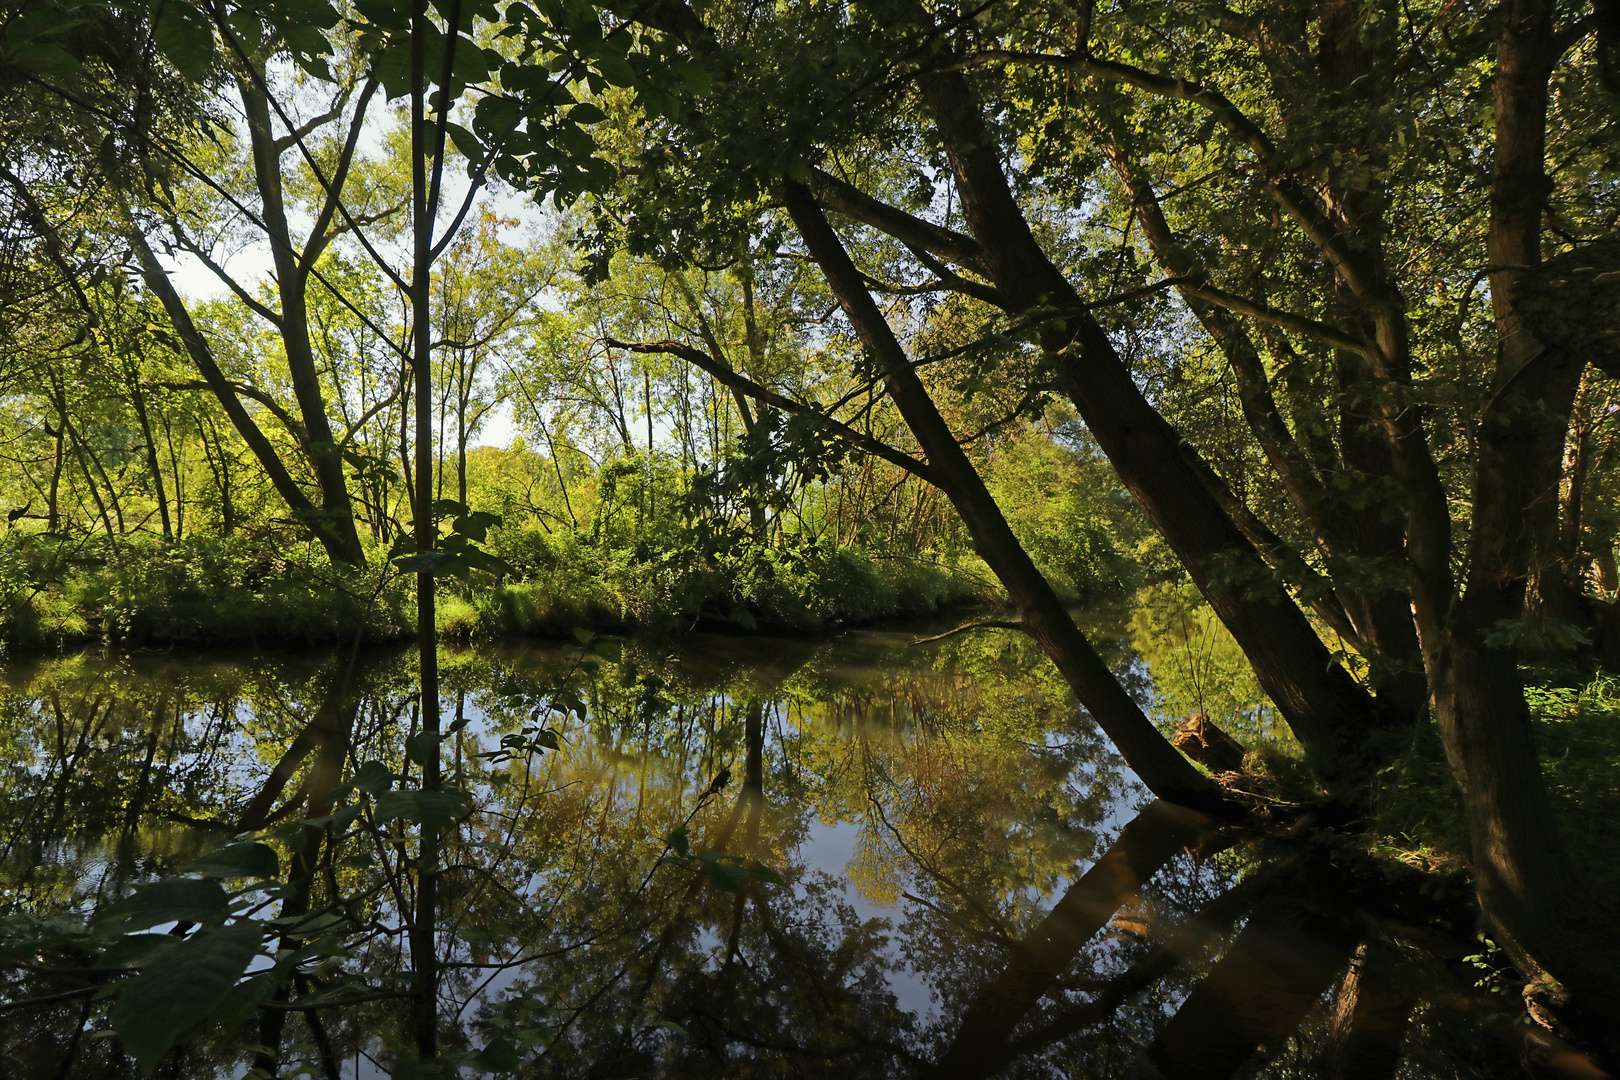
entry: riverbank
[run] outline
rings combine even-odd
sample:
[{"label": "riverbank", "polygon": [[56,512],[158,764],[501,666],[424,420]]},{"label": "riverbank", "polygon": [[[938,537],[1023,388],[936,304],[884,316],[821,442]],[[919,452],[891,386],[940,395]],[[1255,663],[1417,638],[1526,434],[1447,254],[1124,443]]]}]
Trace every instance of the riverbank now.
[{"label": "riverbank", "polygon": [[[976,559],[947,562],[926,553],[903,557],[844,547],[790,551],[761,548],[717,556],[592,545],[575,535],[553,539],[515,530],[491,544],[512,569],[506,574],[443,579],[436,603],[440,636],[454,643],[501,637],[559,638],[579,628],[600,632],[738,630],[814,636],[839,627],[929,616],[995,601],[989,575]],[[87,646],[316,648],[360,637],[371,645],[412,639],[416,617],[414,578],[389,570],[385,550],[373,552],[366,569],[333,564],[314,546],[237,538],[194,540],[173,544],[100,537],[73,542],[14,537],[0,549],[0,645],[14,651],[57,651]]]}]

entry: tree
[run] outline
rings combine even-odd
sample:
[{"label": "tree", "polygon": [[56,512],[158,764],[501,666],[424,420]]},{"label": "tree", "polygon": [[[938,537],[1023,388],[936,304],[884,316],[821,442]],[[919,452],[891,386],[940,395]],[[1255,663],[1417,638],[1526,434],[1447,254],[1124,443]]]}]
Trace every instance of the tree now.
[{"label": "tree", "polygon": [[[1481,910],[1527,974],[1547,970],[1595,1017],[1616,1013],[1613,922],[1605,902],[1582,886],[1550,813],[1518,667],[1528,641],[1559,632],[1547,603],[1568,573],[1556,556],[1558,487],[1573,393],[1586,364],[1608,365],[1602,320],[1574,317],[1565,296],[1611,311],[1612,249],[1600,242],[1613,187],[1601,149],[1614,115],[1596,80],[1595,23],[1538,0],[1490,10],[1300,2],[1254,15],[1190,7],[985,8],[970,14],[900,2],[855,10],[803,5],[768,14],[662,4],[638,17],[682,42],[715,86],[671,105],[643,93],[643,146],[603,215],[604,244],[710,264],[734,257],[751,235],[769,235],[815,263],[863,352],[855,369],[885,386],[923,452],[906,466],[946,491],[1035,636],[1139,775],[1166,799],[1210,807],[1219,801],[1122,693],[1012,536],[918,368],[933,357],[906,347],[927,308],[873,299],[874,272],[860,269],[871,238],[905,245],[917,289],[969,297],[992,336],[1040,359],[1034,382],[1070,400],[1141,509],[1234,637],[1323,780],[1348,800],[1432,701],[1470,820]],[[1186,305],[1160,319],[1160,348],[1126,362],[1124,322],[1154,314],[1139,298],[1169,286]],[[1201,401],[1235,398],[1247,434],[1200,423]],[[838,430],[816,405],[744,390]],[[646,346],[714,367],[697,343]],[[1368,678],[1354,679],[1336,654],[1339,642],[1366,660]],[[1467,303],[1482,278],[1490,282],[1489,312]],[[1577,252],[1537,265],[1566,241]]]}]

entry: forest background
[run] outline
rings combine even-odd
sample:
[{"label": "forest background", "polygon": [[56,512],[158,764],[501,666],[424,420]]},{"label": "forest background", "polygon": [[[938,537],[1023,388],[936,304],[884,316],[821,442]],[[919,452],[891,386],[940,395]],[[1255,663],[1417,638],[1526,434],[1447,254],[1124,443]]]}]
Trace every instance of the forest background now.
[{"label": "forest background", "polygon": [[[1620,271],[1614,234],[1615,14],[1611,6],[1301,3],[1250,13],[1212,6],[736,7],[439,4],[163,3],[11,6],[3,22],[5,439],[4,635],[16,644],[362,640],[416,633],[424,701],[437,702],[436,636],[627,625],[815,628],[998,596],[1152,791],[1216,816],[1245,813],[1156,730],[1099,660],[1062,600],[1154,583],[1220,624],[1300,746],[1317,796],[1356,807],[1381,768],[1430,731],[1465,802],[1481,914],[1529,983],[1544,978],[1600,1053],[1616,1006],[1614,920],[1561,835],[1537,761],[1523,665],[1584,663],[1616,649],[1614,406]],[[501,407],[524,436],[507,449],[472,444]]]}]

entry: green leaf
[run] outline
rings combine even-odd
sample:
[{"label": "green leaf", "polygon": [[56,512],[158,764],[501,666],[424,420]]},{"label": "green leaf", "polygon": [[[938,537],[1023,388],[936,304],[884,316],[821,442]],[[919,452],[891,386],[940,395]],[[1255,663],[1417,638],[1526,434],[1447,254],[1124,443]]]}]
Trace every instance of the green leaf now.
[{"label": "green leaf", "polygon": [[264,38],[264,27],[262,21],[255,12],[239,9],[226,16],[225,23],[238,39],[242,48],[249,53],[256,52]]},{"label": "green leaf", "polygon": [[672,830],[666,837],[668,846],[684,858],[689,855],[690,846],[688,825],[681,825]]},{"label": "green leaf", "polygon": [[636,77],[633,69],[625,58],[615,56],[602,56],[591,64],[598,73],[612,85],[620,87],[631,87],[635,85]]},{"label": "green leaf", "polygon": [[[260,1008],[274,997],[279,982],[273,973],[268,972],[238,983],[224,993],[210,1018],[217,1021],[228,1031],[233,1030],[245,1022]],[[278,963],[277,970],[283,966]]]},{"label": "green leaf", "polygon": [[41,36],[61,32],[82,24],[85,20],[72,17],[62,11],[49,7],[41,7],[11,21],[5,28],[5,37],[14,45],[21,45]]},{"label": "green leaf", "polygon": [[390,40],[385,47],[371,54],[371,70],[382,83],[388,100],[396,99],[409,93],[410,83],[411,57],[408,36],[400,35]]},{"label": "green leaf", "polygon": [[522,1064],[522,1058],[512,1040],[503,1036],[497,1036],[489,1041],[486,1045],[474,1058],[475,1065],[480,1069],[493,1072],[508,1072],[517,1070]]},{"label": "green leaf", "polygon": [[124,985],[110,1015],[110,1025],[146,1075],[185,1032],[210,1017],[258,953],[263,932],[259,923],[244,920],[216,930],[200,932],[157,957],[141,974]]},{"label": "green leaf", "polygon": [[582,102],[569,109],[568,118],[576,124],[590,124],[603,122],[608,119],[607,114],[596,104],[589,102]]},{"label": "green leaf", "polygon": [[749,877],[747,870],[732,856],[727,856],[712,852],[707,852],[697,857],[701,868],[710,884],[721,891],[732,893],[738,892],[743,881]]},{"label": "green leaf", "polygon": [[48,43],[36,43],[22,46],[13,51],[12,63],[18,67],[49,77],[71,77],[82,71],[82,63],[62,47]]},{"label": "green leaf", "polygon": [[175,877],[137,886],[133,896],[114,904],[98,914],[95,921],[99,924],[119,922],[124,932],[132,932],[171,922],[186,921],[208,925],[222,923],[229,912],[228,898],[224,889],[217,881],[197,878]]},{"label": "green leaf", "polygon": [[207,17],[184,0],[163,0],[154,29],[154,40],[158,48],[187,81],[199,82],[213,61],[215,48],[213,28]]},{"label": "green leaf", "polygon": [[354,788],[376,797],[381,795],[392,787],[395,777],[391,770],[381,761],[368,760],[356,772],[350,782]]},{"label": "green leaf", "polygon": [[409,6],[390,2],[386,0],[356,0],[355,7],[367,21],[385,30],[407,30],[410,24]]},{"label": "green leaf", "polygon": [[478,548],[470,548],[458,554],[459,563],[471,569],[477,569],[493,575],[512,575],[516,573],[515,568],[503,558]]},{"label": "green leaf", "polygon": [[755,862],[747,871],[749,876],[764,883],[783,885],[787,883],[780,873],[762,863]]},{"label": "green leaf", "polygon": [[271,846],[257,841],[230,845],[205,856],[189,865],[184,871],[189,874],[214,878],[245,878],[264,879],[280,877],[279,857]]},{"label": "green leaf", "polygon": [[397,557],[392,560],[394,566],[403,573],[422,573],[433,574],[443,572],[450,559],[449,553],[438,550],[434,550]]},{"label": "green leaf", "polygon": [[145,966],[157,955],[179,945],[180,939],[172,935],[159,933],[136,933],[121,937],[101,954],[97,961],[98,966],[109,968]]},{"label": "green leaf", "polygon": [[339,16],[333,4],[325,0],[275,0],[266,7],[269,15],[280,23],[301,25],[325,30],[338,24]]},{"label": "green leaf", "polygon": [[484,148],[473,133],[462,125],[447,121],[446,126],[447,133],[452,144],[461,155],[471,161],[475,162],[482,161],[484,154]]},{"label": "green leaf", "polygon": [[452,788],[436,791],[397,791],[385,793],[377,798],[377,819],[380,824],[397,819],[403,819],[436,830],[451,826],[470,808],[470,800],[467,793]]},{"label": "green leaf", "polygon": [[316,79],[327,82],[334,82],[335,78],[325,57],[296,54],[294,60],[302,70]]},{"label": "green leaf", "polygon": [[452,524],[453,532],[478,542],[484,542],[487,537],[487,530],[491,527],[499,527],[504,520],[500,514],[481,511],[472,511],[457,515]]},{"label": "green leaf", "polygon": [[446,736],[438,732],[421,731],[409,737],[405,744],[406,753],[409,760],[419,765],[425,765],[429,759],[436,756],[439,745],[445,740]]},{"label": "green leaf", "polygon": [[708,72],[701,66],[689,63],[678,66],[676,70],[683,84],[693,93],[700,96],[707,95],[711,89],[711,80]]}]

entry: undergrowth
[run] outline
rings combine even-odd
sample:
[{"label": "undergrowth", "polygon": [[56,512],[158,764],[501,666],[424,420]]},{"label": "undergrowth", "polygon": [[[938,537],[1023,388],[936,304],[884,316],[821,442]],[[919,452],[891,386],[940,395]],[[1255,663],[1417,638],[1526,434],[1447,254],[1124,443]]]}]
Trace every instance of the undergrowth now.
[{"label": "undergrowth", "polygon": [[[728,629],[816,635],[838,625],[923,616],[991,597],[981,566],[975,574],[926,556],[881,557],[855,548],[807,545],[794,550],[761,546],[710,554],[677,545],[617,547],[583,533],[515,528],[493,530],[488,546],[511,566],[511,573],[442,579],[437,606],[439,632],[451,641],[508,636],[561,637],[580,627],[598,631]],[[350,640],[358,632],[372,644],[409,638],[415,623],[414,581],[385,571],[387,551],[371,549],[366,569],[334,564],[314,543],[239,537],[186,539],[169,545],[149,537],[64,539],[13,533],[0,540],[0,645],[33,651],[101,644],[141,647],[277,646],[314,647]]]}]

